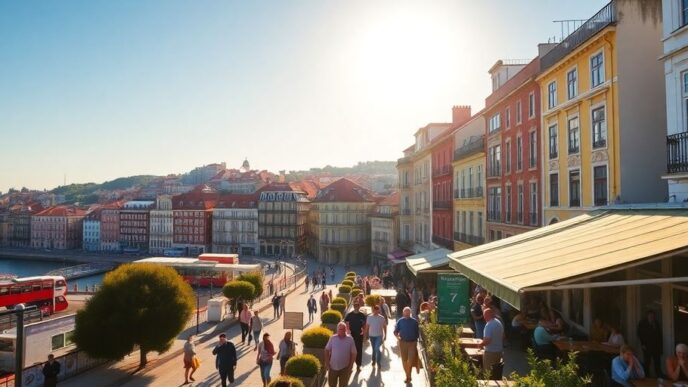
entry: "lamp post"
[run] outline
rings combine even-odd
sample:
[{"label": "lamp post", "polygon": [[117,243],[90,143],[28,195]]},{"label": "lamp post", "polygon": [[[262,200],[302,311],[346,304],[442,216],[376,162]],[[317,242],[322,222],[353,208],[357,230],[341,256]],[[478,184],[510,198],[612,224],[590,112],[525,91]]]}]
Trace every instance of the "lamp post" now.
[{"label": "lamp post", "polygon": [[200,287],[200,279],[201,278],[197,279],[196,300],[196,328],[196,332],[197,336],[199,333],[200,310],[199,312],[200,305],[200,297],[199,293]]}]

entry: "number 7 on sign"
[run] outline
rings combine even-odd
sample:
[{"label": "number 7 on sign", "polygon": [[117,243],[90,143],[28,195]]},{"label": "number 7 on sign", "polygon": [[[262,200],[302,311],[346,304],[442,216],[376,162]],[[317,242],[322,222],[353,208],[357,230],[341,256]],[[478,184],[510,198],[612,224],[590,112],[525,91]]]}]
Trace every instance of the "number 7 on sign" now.
[{"label": "number 7 on sign", "polygon": [[452,295],[451,302],[452,303],[454,303],[455,298],[457,297],[458,293],[450,293],[451,297]]}]

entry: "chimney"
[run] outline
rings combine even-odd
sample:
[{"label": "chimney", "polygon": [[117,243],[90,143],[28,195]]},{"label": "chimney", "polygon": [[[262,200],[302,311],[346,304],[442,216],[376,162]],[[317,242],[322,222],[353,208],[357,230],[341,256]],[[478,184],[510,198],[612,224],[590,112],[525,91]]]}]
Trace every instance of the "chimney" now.
[{"label": "chimney", "polygon": [[557,46],[557,43],[542,43],[538,44],[538,56],[541,58],[547,54],[552,49]]},{"label": "chimney", "polygon": [[468,121],[471,117],[471,106],[467,105],[456,105],[452,107],[452,124],[456,125],[460,125]]}]

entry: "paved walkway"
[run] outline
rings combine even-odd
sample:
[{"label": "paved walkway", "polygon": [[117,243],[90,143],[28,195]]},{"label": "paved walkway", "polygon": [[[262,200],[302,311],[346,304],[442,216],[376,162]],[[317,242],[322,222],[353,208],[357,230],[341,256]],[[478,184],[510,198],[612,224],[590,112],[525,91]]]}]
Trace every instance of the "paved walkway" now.
[{"label": "paved walkway", "polygon": [[[108,368],[99,368],[63,382],[61,386],[83,386],[88,385],[136,387],[141,386],[182,386],[184,379],[182,355],[178,354],[169,358],[152,358],[150,366],[134,375],[130,375],[137,366],[138,357],[134,355]],[[236,345],[239,356],[239,360],[235,375],[235,385],[248,386],[262,386],[259,369],[255,362],[256,353],[252,348],[240,344],[240,327],[236,324],[231,325],[224,323],[214,327],[210,327],[203,333],[210,339],[196,346],[202,364],[194,376],[197,381],[186,386],[208,387],[220,385],[218,376],[214,366],[215,360],[211,352],[217,341],[216,337],[221,332],[225,332],[230,340]],[[383,347],[383,358],[381,366],[375,368],[371,367],[372,351],[370,345],[364,344],[363,366],[360,371],[352,374],[349,385],[354,386],[369,386],[402,385],[405,378],[398,352],[398,344],[392,333],[394,320],[390,320],[389,337]],[[306,292],[303,284],[299,284],[299,288],[286,298],[286,310],[290,312],[304,312],[304,322],[307,322],[306,302],[312,291]],[[285,331],[282,329],[283,319],[274,320],[271,306],[267,305],[267,309],[260,314],[264,319],[265,327],[263,333],[267,330],[276,346],[283,337]],[[413,386],[426,386],[424,371],[419,374],[413,371]],[[298,345],[297,350],[301,354],[301,331],[294,331],[295,341]],[[274,361],[271,374],[274,378],[279,374],[279,361]],[[345,273],[344,268],[336,268],[336,281],[341,281]],[[318,314],[315,321],[307,326],[318,326],[320,322]],[[319,265],[309,262],[309,273]],[[353,267],[352,270],[363,273],[363,268]],[[183,340],[177,340],[174,346],[183,345]],[[320,291],[315,291],[314,296],[320,295]],[[332,284],[326,288],[335,290]]]}]

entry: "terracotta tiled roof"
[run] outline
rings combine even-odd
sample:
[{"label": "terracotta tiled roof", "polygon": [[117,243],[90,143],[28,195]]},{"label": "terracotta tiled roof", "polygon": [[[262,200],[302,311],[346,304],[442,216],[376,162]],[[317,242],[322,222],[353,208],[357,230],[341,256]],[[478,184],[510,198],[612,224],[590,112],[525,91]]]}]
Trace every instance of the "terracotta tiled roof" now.
[{"label": "terracotta tiled roof", "polygon": [[85,216],[87,211],[71,206],[54,206],[46,209],[34,215],[34,216],[51,217],[79,216]]},{"label": "terracotta tiled roof", "polygon": [[321,189],[314,201],[317,202],[371,202],[376,201],[371,191],[357,184],[346,178],[342,178]]},{"label": "terracotta tiled roof", "polygon": [[257,207],[258,197],[256,194],[225,194],[219,196],[215,208],[241,208],[248,209]]},{"label": "terracotta tiled roof", "polygon": [[400,196],[398,192],[394,192],[387,196],[380,202],[378,204],[382,206],[399,206],[400,200]]},{"label": "terracotta tiled roof", "polygon": [[209,190],[204,186],[197,186],[194,190],[181,194],[173,196],[172,200],[173,210],[197,210],[201,209],[205,210],[214,208],[216,206],[219,195],[215,190]]},{"label": "terracotta tiled roof", "polygon": [[304,192],[309,200],[314,200],[319,192],[320,188],[319,184],[313,180],[303,180],[296,182],[290,182],[289,184],[292,188],[294,190],[300,191]]}]

